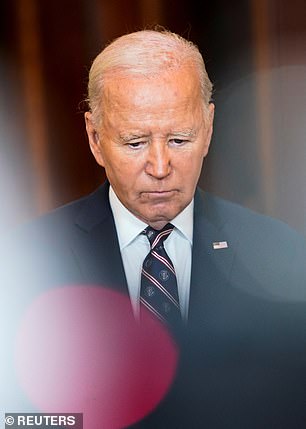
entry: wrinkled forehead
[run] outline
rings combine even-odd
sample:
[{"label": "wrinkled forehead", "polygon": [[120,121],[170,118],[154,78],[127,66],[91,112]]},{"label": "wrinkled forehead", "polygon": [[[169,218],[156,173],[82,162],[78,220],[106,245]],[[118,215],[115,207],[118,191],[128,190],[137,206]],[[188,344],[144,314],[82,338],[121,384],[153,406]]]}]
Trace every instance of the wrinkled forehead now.
[{"label": "wrinkled forehead", "polygon": [[103,99],[101,104],[104,121],[104,126],[108,126],[116,124],[116,127],[128,124],[132,128],[147,127],[151,129],[153,126],[162,129],[177,128],[184,125],[186,127],[193,128],[203,121],[203,106],[198,79],[192,74],[186,71],[177,70],[176,72],[168,73],[164,73],[160,76],[140,77],[123,76],[110,80],[105,88]]},{"label": "wrinkled forehead", "polygon": [[178,96],[183,94],[185,96],[200,97],[201,93],[201,85],[198,71],[193,64],[187,64],[182,67],[173,67],[163,70],[159,69],[157,73],[140,73],[129,70],[118,69],[104,76],[104,83],[101,96],[105,100],[111,100],[115,101],[118,97],[124,96],[128,93],[134,93],[135,97],[145,97],[153,91],[158,93],[163,98],[170,90],[175,92]]}]

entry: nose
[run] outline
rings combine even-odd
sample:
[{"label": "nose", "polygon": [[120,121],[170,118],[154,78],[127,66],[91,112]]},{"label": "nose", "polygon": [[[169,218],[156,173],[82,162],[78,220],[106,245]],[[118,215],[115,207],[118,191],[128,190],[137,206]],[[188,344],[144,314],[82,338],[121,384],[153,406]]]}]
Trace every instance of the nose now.
[{"label": "nose", "polygon": [[146,163],[146,166],[145,170],[147,174],[153,177],[158,179],[162,179],[166,177],[170,174],[171,170],[170,155],[168,146],[163,143],[159,142],[152,142],[149,149],[148,156]]}]

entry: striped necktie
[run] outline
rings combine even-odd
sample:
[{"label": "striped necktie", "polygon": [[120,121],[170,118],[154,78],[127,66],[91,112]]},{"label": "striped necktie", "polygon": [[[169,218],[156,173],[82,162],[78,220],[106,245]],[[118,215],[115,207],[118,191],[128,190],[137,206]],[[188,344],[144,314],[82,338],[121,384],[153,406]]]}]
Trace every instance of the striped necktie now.
[{"label": "striped necktie", "polygon": [[173,327],[177,326],[181,320],[176,274],[172,263],[164,248],[164,242],[173,230],[174,226],[169,223],[162,229],[158,231],[149,226],[143,232],[147,237],[150,243],[151,249],[149,253],[146,257],[143,263],[141,279],[141,289],[140,293],[141,311],[143,306],[153,313],[160,320]]}]

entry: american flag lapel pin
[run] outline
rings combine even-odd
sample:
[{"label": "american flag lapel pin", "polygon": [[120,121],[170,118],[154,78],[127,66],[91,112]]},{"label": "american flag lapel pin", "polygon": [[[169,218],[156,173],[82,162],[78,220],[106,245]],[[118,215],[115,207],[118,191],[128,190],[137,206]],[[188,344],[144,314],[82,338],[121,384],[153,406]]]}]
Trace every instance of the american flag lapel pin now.
[{"label": "american flag lapel pin", "polygon": [[213,249],[216,250],[228,248],[228,244],[227,241],[222,241],[220,242],[213,242]]}]

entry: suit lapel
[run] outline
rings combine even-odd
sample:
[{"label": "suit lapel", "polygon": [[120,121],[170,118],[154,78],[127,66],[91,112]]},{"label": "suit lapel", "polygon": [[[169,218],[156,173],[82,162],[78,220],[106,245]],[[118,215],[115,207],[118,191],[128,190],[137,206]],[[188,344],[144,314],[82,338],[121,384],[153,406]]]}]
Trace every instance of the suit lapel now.
[{"label": "suit lapel", "polygon": [[[222,220],[222,217],[214,198],[197,190],[195,197],[193,247],[189,315],[189,319],[190,323],[202,321],[208,321],[209,317],[213,317],[217,310],[225,304],[227,294],[231,292],[229,283],[230,273],[234,258],[236,245],[235,239],[229,237],[226,231],[226,227]],[[213,244],[219,242],[226,242],[227,248],[219,248]]]},{"label": "suit lapel", "polygon": [[114,221],[109,203],[108,195],[109,185],[106,183],[89,197],[76,220],[76,225],[77,233],[75,236],[75,240],[72,244],[72,249],[83,277],[87,283],[101,285],[105,287],[109,287],[128,294],[127,284],[121,257]]}]

